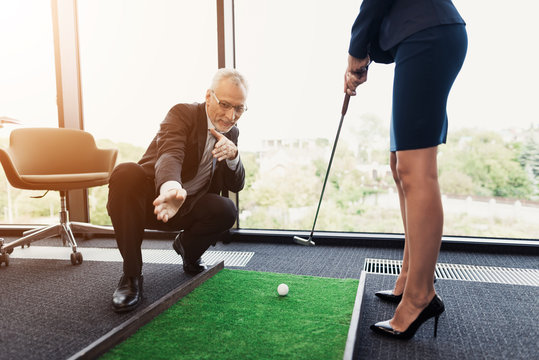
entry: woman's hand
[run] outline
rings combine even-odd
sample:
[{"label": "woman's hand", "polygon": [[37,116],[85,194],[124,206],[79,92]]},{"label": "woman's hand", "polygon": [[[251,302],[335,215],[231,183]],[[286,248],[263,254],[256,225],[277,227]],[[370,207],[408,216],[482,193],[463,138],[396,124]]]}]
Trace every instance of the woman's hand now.
[{"label": "woman's hand", "polygon": [[368,67],[370,63],[370,58],[367,54],[367,57],[363,59],[359,59],[349,55],[348,60],[348,66],[346,70],[344,80],[345,80],[344,87],[344,91],[348,94],[352,96],[356,96],[356,88],[361,84],[367,81]]}]

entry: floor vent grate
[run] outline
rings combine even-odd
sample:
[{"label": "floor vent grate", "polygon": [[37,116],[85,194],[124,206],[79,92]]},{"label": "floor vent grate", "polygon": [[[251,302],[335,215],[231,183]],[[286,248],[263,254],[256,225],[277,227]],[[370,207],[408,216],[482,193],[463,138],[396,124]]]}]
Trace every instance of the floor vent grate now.
[{"label": "floor vent grate", "polygon": [[[66,246],[62,247],[38,246],[33,246],[22,249],[16,249],[11,255],[12,258],[40,259],[70,260],[71,247]],[[201,256],[206,264],[211,266],[223,261],[225,266],[238,267],[245,267],[253,256],[255,252],[225,251],[207,251]],[[144,263],[167,264],[182,264],[182,259],[174,250],[168,249],[142,249],[142,255]],[[83,255],[84,261],[95,261],[122,262],[123,260],[117,248],[99,248],[79,247],[78,249]]]},{"label": "floor vent grate", "polygon": [[[455,264],[437,263],[435,274],[438,279],[484,282],[493,283],[534,286],[539,286],[539,270],[535,269],[511,268]],[[390,275],[398,275],[402,267],[402,261],[398,260],[377,259],[367,258],[365,261],[363,270],[368,273]]]}]

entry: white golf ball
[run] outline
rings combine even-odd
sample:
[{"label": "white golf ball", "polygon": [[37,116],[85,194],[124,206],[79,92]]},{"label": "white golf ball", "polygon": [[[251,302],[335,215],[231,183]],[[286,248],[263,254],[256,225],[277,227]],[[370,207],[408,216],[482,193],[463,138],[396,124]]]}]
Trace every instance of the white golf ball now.
[{"label": "white golf ball", "polygon": [[289,288],[286,284],[282,283],[283,284],[278,285],[277,291],[280,296],[286,296],[288,294]]}]

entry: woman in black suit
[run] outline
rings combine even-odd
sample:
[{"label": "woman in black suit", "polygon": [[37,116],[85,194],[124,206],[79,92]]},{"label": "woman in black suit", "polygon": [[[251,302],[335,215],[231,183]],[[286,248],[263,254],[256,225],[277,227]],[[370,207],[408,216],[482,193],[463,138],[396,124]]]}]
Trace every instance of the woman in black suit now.
[{"label": "woman in black suit", "polygon": [[398,277],[393,290],[381,291],[375,294],[384,300],[399,303],[392,319],[374,324],[370,328],[377,333],[403,339],[410,339],[422,323],[430,318],[435,317],[435,337],[439,315],[444,311],[444,304],[433,287],[435,267],[441,243],[443,223],[443,211],[437,175],[437,146],[446,142],[448,122],[446,112],[447,99],[452,85],[463,63],[467,48],[467,36],[464,22],[450,0],[364,0],[352,29],[348,65],[345,75],[345,91],[350,95],[355,95],[355,88],[367,80],[368,65],[371,61],[383,63],[395,63],[395,68],[390,136],[390,164],[398,191],[405,236],[402,271]]}]

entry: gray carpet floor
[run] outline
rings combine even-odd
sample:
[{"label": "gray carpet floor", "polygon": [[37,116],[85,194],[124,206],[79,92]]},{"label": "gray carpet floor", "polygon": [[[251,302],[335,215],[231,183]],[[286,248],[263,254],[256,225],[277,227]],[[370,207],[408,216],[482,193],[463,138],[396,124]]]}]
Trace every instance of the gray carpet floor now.
[{"label": "gray carpet floor", "polygon": [[[33,260],[12,258],[9,267],[0,267],[0,359],[64,359],[77,352],[135,313],[120,315],[111,312],[110,299],[121,274],[121,262],[84,262],[79,266],[72,266],[69,260]],[[411,342],[400,342],[375,336],[368,328],[371,323],[391,317],[394,305],[382,303],[373,296],[374,291],[392,287],[394,276],[368,274],[362,316],[360,320],[356,358],[440,359],[532,359],[539,351],[538,338],[539,316],[537,310],[539,291],[537,287],[504,285],[445,280],[439,280],[435,287],[446,303],[446,311],[440,319],[438,338],[432,338],[433,321],[426,322]],[[303,247],[298,245],[250,242],[236,242],[229,244],[218,244],[208,250],[237,251],[250,251],[255,253],[247,265],[238,269],[328,277],[359,279],[366,258],[401,259],[403,249],[378,247],[328,246]],[[539,269],[537,252],[529,253],[485,248],[485,251],[447,250],[440,253],[439,262],[449,263]],[[187,280],[179,265],[144,264],[144,308]],[[114,248],[117,244],[112,239],[93,239],[79,242],[80,251],[84,254],[84,247]],[[170,249],[171,240],[144,240],[143,248]],[[55,238],[38,242],[31,246],[58,246],[62,243]]]},{"label": "gray carpet floor", "polygon": [[66,359],[84,348],[111,330],[139,312],[189,279],[178,265],[146,264],[144,271],[144,301],[135,312],[127,314],[117,314],[112,311],[111,298],[121,275],[121,264],[106,262],[85,262],[77,266],[71,265],[70,261],[13,259],[8,267],[0,268],[0,310],[1,314],[0,337],[0,360]]},{"label": "gray carpet floor", "polygon": [[433,337],[434,319],[429,320],[421,326],[414,337],[408,341],[387,338],[374,333],[369,328],[373,323],[391,318],[396,305],[382,301],[373,295],[378,290],[391,288],[396,277],[387,275],[367,274],[355,350],[354,359],[445,359],[449,360],[484,359],[537,359],[539,352],[539,324],[538,305],[539,287],[508,285],[466,281],[438,280],[435,286],[437,292],[444,302],[446,310],[440,317],[437,338]]}]

